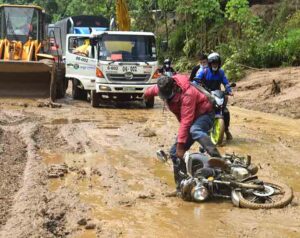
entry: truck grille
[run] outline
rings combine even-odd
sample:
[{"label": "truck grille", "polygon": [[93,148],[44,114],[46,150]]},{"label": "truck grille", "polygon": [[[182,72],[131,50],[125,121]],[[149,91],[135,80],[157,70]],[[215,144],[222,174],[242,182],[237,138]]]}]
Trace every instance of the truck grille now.
[{"label": "truck grille", "polygon": [[147,82],[150,78],[151,75],[149,74],[134,74],[132,79],[125,78],[125,75],[123,74],[107,74],[108,79],[109,81],[118,82],[134,83],[135,82]]}]

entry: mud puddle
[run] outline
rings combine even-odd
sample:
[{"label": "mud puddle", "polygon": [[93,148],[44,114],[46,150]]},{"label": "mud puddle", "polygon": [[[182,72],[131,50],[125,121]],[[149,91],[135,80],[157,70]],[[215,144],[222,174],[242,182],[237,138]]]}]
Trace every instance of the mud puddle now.
[{"label": "mud puddle", "polygon": [[[216,222],[222,225],[222,222],[220,214],[228,212],[233,207],[230,201],[222,200],[216,200],[203,204],[188,203],[176,198],[165,198],[164,194],[167,190],[153,189],[153,179],[158,178],[165,184],[174,186],[173,178],[168,166],[156,161],[150,169],[153,173],[154,177],[143,182],[143,168],[140,172],[135,169],[134,161],[127,162],[130,155],[130,160],[150,160],[146,158],[135,157],[132,151],[114,150],[108,150],[105,155],[93,153],[89,154],[67,154],[63,155],[47,154],[43,155],[45,163],[49,166],[56,164],[67,164],[69,172],[64,177],[48,180],[48,189],[53,192],[57,191],[62,187],[67,187],[79,195],[81,201],[90,207],[88,218],[97,224],[97,229],[92,231],[84,230],[76,237],[84,237],[89,238],[101,235],[115,227],[118,236],[125,237],[140,237],[146,234],[145,237],[157,237],[164,233],[164,237],[174,237],[175,232],[180,237],[198,237],[200,229],[202,235],[211,235],[208,227],[213,230]],[[205,231],[200,228],[205,226]],[[214,219],[218,216],[218,220]]]}]

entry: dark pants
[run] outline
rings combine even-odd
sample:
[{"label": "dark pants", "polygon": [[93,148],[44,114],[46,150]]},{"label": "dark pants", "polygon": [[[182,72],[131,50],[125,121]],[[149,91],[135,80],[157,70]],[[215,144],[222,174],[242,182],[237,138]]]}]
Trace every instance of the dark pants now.
[{"label": "dark pants", "polygon": [[226,94],[225,99],[225,101],[223,107],[224,108],[223,111],[223,115],[225,127],[225,132],[228,132],[229,131],[230,121],[230,113],[227,107],[228,100],[228,96]]},{"label": "dark pants", "polygon": [[[186,150],[190,149],[194,142],[202,138],[203,137],[208,137],[208,132],[211,128],[213,124],[214,117],[214,113],[212,111],[211,113],[205,114],[198,117],[198,118],[192,125],[189,132],[189,136],[185,144],[185,148]],[[186,166],[184,160],[177,158],[176,156],[177,138],[176,141],[170,150],[170,155],[173,162],[173,167],[175,183],[176,183],[176,188],[179,189],[181,180],[180,171],[186,173]]]},{"label": "dark pants", "polygon": [[225,127],[225,132],[229,131],[230,121],[230,113],[227,107],[226,107],[223,112],[224,121]]}]

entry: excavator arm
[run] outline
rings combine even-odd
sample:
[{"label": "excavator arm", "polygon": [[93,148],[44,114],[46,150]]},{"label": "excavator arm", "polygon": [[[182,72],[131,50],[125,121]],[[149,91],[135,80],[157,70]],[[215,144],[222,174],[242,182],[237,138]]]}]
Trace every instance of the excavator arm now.
[{"label": "excavator arm", "polygon": [[126,0],[116,0],[116,11],[117,25],[119,30],[122,31],[129,31],[130,29],[130,20],[127,3],[126,4]]}]

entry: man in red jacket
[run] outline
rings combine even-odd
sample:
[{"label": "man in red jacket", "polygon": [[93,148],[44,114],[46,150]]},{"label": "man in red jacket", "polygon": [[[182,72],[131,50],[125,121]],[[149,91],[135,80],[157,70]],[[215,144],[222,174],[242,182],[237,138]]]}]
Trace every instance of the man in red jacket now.
[{"label": "man in red jacket", "polygon": [[171,77],[163,76],[159,78],[157,84],[147,89],[144,95],[145,99],[154,97],[158,95],[161,99],[165,101],[170,111],[174,113],[180,123],[178,134],[175,144],[171,148],[170,153],[173,163],[175,183],[176,182],[176,190],[179,192],[181,179],[180,171],[186,173],[186,167],[183,158],[184,154],[192,145],[196,141],[198,141],[206,152],[213,157],[221,157],[221,156],[215,145],[211,141],[208,132],[213,125],[214,115],[213,107],[207,96],[201,92],[194,86],[190,84],[188,76],[178,74]]}]

